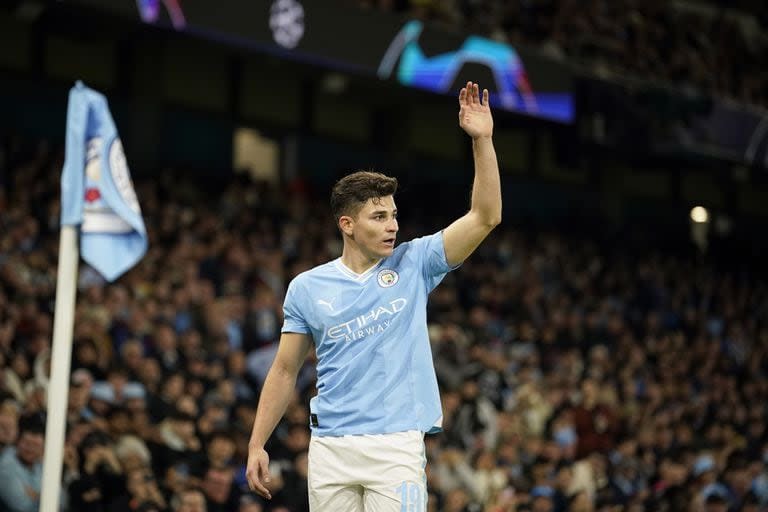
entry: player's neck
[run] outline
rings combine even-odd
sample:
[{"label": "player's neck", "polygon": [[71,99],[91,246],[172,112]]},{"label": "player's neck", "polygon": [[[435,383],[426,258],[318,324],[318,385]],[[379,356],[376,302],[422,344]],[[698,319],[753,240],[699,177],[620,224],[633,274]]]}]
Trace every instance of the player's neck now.
[{"label": "player's neck", "polygon": [[382,258],[377,257],[373,258],[366,255],[356,247],[352,247],[348,244],[345,244],[340,261],[350,270],[358,274],[362,274],[380,262]]}]

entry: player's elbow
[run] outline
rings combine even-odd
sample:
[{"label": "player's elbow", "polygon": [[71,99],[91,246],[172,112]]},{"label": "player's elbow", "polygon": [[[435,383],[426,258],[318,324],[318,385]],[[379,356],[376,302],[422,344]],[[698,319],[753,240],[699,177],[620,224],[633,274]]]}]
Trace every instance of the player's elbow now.
[{"label": "player's elbow", "polygon": [[500,211],[498,214],[494,214],[483,217],[483,223],[487,230],[491,231],[501,223],[501,216]]},{"label": "player's elbow", "polygon": [[473,205],[470,211],[470,215],[474,218],[474,222],[481,226],[489,231],[491,230],[500,224],[502,220],[501,209],[500,205],[496,205],[492,206],[488,205],[482,207]]},{"label": "player's elbow", "polygon": [[489,232],[501,223],[501,212],[471,210],[470,214],[476,226],[480,228],[487,233]]}]

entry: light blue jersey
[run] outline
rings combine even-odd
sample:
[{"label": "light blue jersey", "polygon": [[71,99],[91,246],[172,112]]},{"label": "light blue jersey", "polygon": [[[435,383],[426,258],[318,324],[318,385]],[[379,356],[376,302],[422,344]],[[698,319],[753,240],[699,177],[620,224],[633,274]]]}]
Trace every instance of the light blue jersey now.
[{"label": "light blue jersey", "polygon": [[337,259],[298,275],[289,285],[284,304],[285,319],[282,332],[311,334],[316,346],[318,395],[310,401],[313,435],[330,436],[380,434],[415,430],[433,432],[440,430],[442,419],[440,400],[427,329],[426,308],[428,295],[451,269],[446,261],[442,232],[400,244],[392,254],[364,273],[356,274]]}]

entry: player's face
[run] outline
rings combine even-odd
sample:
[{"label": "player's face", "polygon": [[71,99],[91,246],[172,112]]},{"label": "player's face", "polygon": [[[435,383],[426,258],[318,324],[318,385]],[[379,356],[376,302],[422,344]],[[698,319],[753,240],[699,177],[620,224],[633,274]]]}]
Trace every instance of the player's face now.
[{"label": "player's face", "polygon": [[391,255],[394,248],[398,229],[397,212],[393,196],[384,196],[386,197],[369,199],[358,213],[355,219],[353,227],[353,235],[354,239],[362,251],[372,258],[382,258]]}]

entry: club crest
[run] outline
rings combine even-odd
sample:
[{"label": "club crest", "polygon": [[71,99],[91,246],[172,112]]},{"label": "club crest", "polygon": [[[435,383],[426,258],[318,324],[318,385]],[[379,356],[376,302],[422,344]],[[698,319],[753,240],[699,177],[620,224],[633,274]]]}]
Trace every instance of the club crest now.
[{"label": "club crest", "polygon": [[399,278],[399,274],[395,271],[390,269],[382,269],[377,276],[378,284],[382,287],[386,288],[394,285],[398,282]]}]

